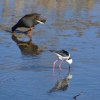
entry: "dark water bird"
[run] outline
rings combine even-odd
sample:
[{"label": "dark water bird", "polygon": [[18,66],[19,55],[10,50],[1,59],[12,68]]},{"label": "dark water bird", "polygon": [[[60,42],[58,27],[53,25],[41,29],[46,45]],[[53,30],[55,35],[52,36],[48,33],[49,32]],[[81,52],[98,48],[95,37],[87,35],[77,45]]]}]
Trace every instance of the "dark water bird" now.
[{"label": "dark water bird", "polygon": [[29,41],[24,41],[18,40],[18,38],[13,34],[12,33],[12,37],[11,37],[13,41],[17,43],[18,46],[22,53],[22,54],[26,54],[24,55],[29,54],[36,54],[34,55],[38,54],[37,55],[41,53],[42,51],[36,44],[32,43],[32,42],[31,38]]},{"label": "dark water bird", "polygon": [[69,66],[69,71],[65,78],[60,80],[61,81],[58,81],[55,85],[49,92],[49,93],[59,91],[64,91],[68,89],[69,84],[69,80],[72,79],[72,74],[70,72],[70,68]]},{"label": "dark water bird", "polygon": [[71,63],[72,65],[72,61],[73,63],[71,56],[70,58],[70,53],[68,53],[68,51],[63,50],[57,51],[53,50],[49,50],[52,52],[54,52],[54,54],[56,54],[58,58],[58,59],[54,61],[53,66],[53,72],[54,74],[55,64],[56,64],[58,60],[62,60],[61,61],[59,65],[59,69],[62,70],[61,67],[61,65],[65,59],[66,61],[69,65],[69,68]]},{"label": "dark water bird", "polygon": [[46,22],[46,18],[42,18],[41,15],[42,14],[34,13],[32,14],[30,14],[26,15],[20,19],[17,23],[18,24],[15,24],[12,28],[12,33],[14,33],[14,32],[17,28],[22,27],[28,28],[30,29],[26,31],[26,33],[30,32],[31,33],[27,34],[30,38],[31,40],[32,38],[32,27],[34,27],[38,24],[44,24]]}]

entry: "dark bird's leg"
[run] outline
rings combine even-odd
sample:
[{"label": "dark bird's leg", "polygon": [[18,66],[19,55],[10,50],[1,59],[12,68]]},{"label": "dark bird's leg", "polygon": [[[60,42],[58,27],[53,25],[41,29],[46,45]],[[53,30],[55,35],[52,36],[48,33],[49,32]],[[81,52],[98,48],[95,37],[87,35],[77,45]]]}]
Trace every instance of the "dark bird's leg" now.
[{"label": "dark bird's leg", "polygon": [[[30,40],[32,40],[32,27],[29,27],[31,28],[27,31],[25,32],[27,32],[27,36],[29,36]],[[28,34],[29,30],[31,32]]]},{"label": "dark bird's leg", "polygon": [[24,32],[27,33],[29,33],[27,32],[32,31],[32,27],[30,27],[30,29]]},{"label": "dark bird's leg", "polygon": [[60,72],[61,71],[62,71],[61,65],[63,62],[63,60],[62,60],[59,65]]},{"label": "dark bird's leg", "polygon": [[26,35],[31,36],[32,34],[32,27],[30,27],[30,29],[24,32],[26,33],[30,32],[30,33]]},{"label": "dark bird's leg", "polygon": [[55,60],[53,64],[53,72],[54,74],[55,64],[56,64],[58,60]]}]

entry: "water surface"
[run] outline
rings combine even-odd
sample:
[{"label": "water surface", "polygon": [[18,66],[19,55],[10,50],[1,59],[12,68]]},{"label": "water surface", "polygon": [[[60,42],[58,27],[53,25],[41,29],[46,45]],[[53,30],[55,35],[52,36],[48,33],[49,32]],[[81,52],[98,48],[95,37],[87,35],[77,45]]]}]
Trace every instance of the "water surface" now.
[{"label": "water surface", "polygon": [[[96,100],[100,99],[100,89],[99,85],[100,81],[100,76],[99,74],[100,70],[99,65],[100,67],[100,54],[99,52],[100,48],[99,44],[100,38],[100,10],[99,12],[100,6],[100,0],[62,0],[64,1],[58,0],[27,0],[19,0],[21,1],[15,0],[1,0],[0,5],[0,49],[0,88],[0,100],[39,100],[74,100],[73,97],[78,94],[82,91],[84,91],[83,94],[76,98],[79,100]],[[33,30],[33,37],[32,46],[27,46],[29,39],[26,35],[16,32],[15,33],[15,37],[12,37],[11,32],[11,28],[23,15],[31,13],[35,13],[35,12],[39,13],[48,18],[46,23],[43,25],[37,25]],[[71,73],[73,77],[69,81],[69,85],[67,89],[63,91],[60,90],[49,93],[49,92],[58,82],[66,77],[68,73],[68,65],[65,61],[62,65],[62,71],[59,76],[59,71],[58,66],[59,62],[57,62],[54,77],[52,74],[52,64],[57,58],[53,53],[48,50],[59,50],[64,49],[69,51],[73,59],[73,63],[71,66]],[[43,48],[41,52],[31,52],[33,47]],[[23,31],[26,29],[18,29],[17,30]],[[25,44],[23,47],[22,43]],[[17,39],[19,41],[14,41]]]}]

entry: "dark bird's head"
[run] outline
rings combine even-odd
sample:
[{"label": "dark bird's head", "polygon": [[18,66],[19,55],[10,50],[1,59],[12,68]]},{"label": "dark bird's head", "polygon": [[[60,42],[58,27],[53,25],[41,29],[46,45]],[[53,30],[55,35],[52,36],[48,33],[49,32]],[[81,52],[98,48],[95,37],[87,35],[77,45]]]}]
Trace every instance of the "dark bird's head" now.
[{"label": "dark bird's head", "polygon": [[46,22],[47,18],[46,18],[40,14],[36,14],[36,16],[35,20],[36,20],[38,24],[44,24]]}]

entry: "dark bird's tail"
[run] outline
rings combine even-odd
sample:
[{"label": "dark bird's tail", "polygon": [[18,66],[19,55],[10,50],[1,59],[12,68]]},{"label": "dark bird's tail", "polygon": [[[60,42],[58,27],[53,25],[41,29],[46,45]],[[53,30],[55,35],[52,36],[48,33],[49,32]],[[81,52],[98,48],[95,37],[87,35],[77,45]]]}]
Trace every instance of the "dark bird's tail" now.
[{"label": "dark bird's tail", "polygon": [[18,24],[14,25],[11,29],[13,33],[18,27]]}]

